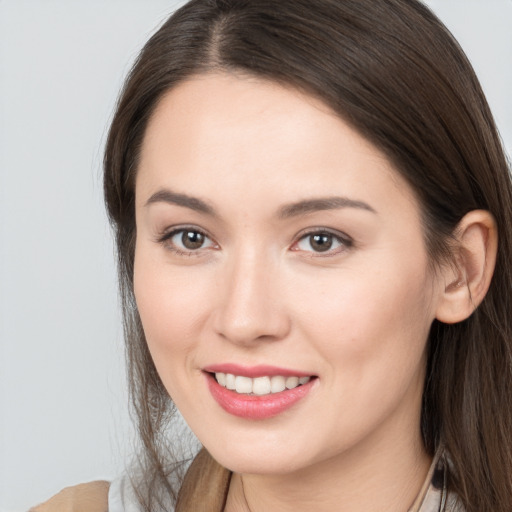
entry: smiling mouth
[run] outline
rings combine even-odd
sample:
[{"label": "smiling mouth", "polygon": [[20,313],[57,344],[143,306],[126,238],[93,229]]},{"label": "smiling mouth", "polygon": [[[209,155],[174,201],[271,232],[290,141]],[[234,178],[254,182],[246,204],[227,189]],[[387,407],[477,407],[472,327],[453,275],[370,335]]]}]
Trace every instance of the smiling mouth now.
[{"label": "smiling mouth", "polygon": [[203,369],[209,390],[214,399],[224,411],[234,416],[249,420],[265,420],[278,415],[291,408],[306,398],[315,386],[319,376],[306,374],[299,372],[291,371],[270,366],[243,367],[236,365],[225,364],[220,367],[211,367]]},{"label": "smiling mouth", "polygon": [[308,383],[314,377],[310,376],[282,376],[278,375],[270,376],[263,376],[254,378],[226,373],[217,372],[212,374],[219,385],[238,394],[260,396],[270,395],[282,392],[286,390],[291,390]]}]

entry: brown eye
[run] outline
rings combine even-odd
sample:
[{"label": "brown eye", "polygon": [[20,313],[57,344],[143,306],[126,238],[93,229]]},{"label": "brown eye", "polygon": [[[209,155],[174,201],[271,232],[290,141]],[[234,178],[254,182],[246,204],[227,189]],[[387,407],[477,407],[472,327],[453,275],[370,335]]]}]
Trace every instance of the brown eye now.
[{"label": "brown eye", "polygon": [[323,252],[327,251],[332,248],[333,242],[333,236],[326,233],[310,235],[310,245],[313,250],[317,252]]},{"label": "brown eye", "polygon": [[292,249],[298,251],[315,254],[323,253],[326,255],[335,255],[342,251],[351,247],[353,243],[349,237],[341,233],[339,235],[326,231],[322,231],[318,231],[303,235],[294,245]]},{"label": "brown eye", "polygon": [[190,231],[186,230],[182,232],[181,240],[182,244],[186,249],[191,250],[196,250],[202,247],[204,243],[205,237],[202,233],[195,231]]},{"label": "brown eye", "polygon": [[200,255],[204,249],[211,249],[216,248],[216,244],[204,233],[198,229],[188,228],[181,228],[183,229],[178,229],[164,236],[160,241],[166,248],[181,255],[190,255],[190,253],[195,252]]}]

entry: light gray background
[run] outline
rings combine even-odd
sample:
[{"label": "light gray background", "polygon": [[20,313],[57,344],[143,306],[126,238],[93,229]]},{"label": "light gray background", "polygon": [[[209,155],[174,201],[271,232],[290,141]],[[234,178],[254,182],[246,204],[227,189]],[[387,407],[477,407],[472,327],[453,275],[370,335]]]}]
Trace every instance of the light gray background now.
[{"label": "light gray background", "polygon": [[[127,413],[121,326],[117,306],[113,248],[102,203],[101,162],[104,137],[120,85],[140,46],[180,1],[165,0],[0,0],[0,512],[20,512],[67,485],[99,478],[111,479],[122,470],[131,450],[133,438]],[[455,34],[473,62],[483,84],[510,155],[512,143],[512,0],[429,0],[430,4]]]}]

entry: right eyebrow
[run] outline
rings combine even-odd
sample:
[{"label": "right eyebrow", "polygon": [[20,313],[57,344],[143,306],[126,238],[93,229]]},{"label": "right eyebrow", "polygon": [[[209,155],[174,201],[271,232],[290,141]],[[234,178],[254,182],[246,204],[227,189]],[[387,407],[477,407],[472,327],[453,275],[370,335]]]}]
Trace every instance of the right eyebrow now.
[{"label": "right eyebrow", "polygon": [[213,207],[201,199],[184,194],[175,192],[168,189],[161,189],[150,196],[150,197],[146,202],[144,206],[146,207],[155,203],[162,202],[188,208],[197,212],[214,217],[219,217],[213,208]]}]

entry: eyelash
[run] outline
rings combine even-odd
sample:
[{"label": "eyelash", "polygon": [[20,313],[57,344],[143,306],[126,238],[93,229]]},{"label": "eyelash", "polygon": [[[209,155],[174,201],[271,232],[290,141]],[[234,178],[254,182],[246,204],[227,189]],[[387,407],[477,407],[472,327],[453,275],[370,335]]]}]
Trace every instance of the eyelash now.
[{"label": "eyelash", "polygon": [[[161,235],[156,241],[163,245],[172,252],[180,256],[201,256],[201,250],[207,249],[212,246],[216,248],[216,244],[206,232],[196,227],[190,226],[186,226],[173,229]],[[297,247],[300,242],[314,236],[326,235],[340,244],[340,248],[333,251],[329,247],[323,254],[323,251],[303,251],[310,252],[310,257],[330,257],[335,256],[353,247],[354,243],[352,239],[346,234],[332,231],[324,228],[318,228],[301,233],[293,243],[290,250],[298,252],[301,250]],[[186,233],[192,233],[200,235],[211,242],[211,246],[207,247],[200,247],[196,249],[185,250],[177,247],[175,243],[172,243],[172,238],[179,234],[183,235]]]}]

